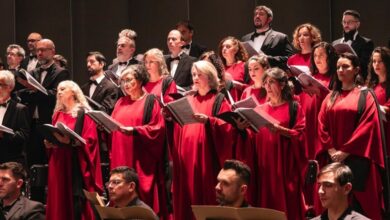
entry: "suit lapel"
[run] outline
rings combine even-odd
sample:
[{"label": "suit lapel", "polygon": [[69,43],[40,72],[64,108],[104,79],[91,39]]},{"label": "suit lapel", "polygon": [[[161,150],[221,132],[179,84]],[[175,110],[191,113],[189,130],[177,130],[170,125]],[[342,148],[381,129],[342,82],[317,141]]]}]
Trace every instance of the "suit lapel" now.
[{"label": "suit lapel", "polygon": [[47,69],[47,73],[42,83],[42,87],[43,85],[46,89],[48,87],[55,77],[56,67],[54,63],[50,68]]},{"label": "suit lapel", "polygon": [[187,60],[185,55],[187,54],[183,54],[182,56],[181,54],[181,57],[177,67],[174,75],[174,79],[177,79],[178,78],[180,74],[179,74],[184,65],[185,65],[186,61]]},{"label": "suit lapel", "polygon": [[23,202],[20,197],[19,197],[8,213],[7,212],[6,219],[12,219],[12,216],[15,215],[20,208],[21,210],[23,206],[22,202],[23,204]]},{"label": "suit lapel", "polygon": [[105,87],[106,83],[105,78],[103,78],[103,79],[97,86],[91,98],[94,100],[96,100],[96,99],[100,94],[103,90],[104,92],[103,88]]},{"label": "suit lapel", "polygon": [[266,37],[264,40],[263,44],[262,45],[261,50],[264,51],[264,50],[269,48],[271,45],[272,47],[271,43],[275,35],[274,34],[273,30],[270,30],[270,32]]},{"label": "suit lapel", "polygon": [[15,114],[16,109],[16,105],[17,103],[11,99],[8,106],[3,119],[3,123],[1,123],[5,126],[9,127],[11,124],[11,115],[14,114]]}]

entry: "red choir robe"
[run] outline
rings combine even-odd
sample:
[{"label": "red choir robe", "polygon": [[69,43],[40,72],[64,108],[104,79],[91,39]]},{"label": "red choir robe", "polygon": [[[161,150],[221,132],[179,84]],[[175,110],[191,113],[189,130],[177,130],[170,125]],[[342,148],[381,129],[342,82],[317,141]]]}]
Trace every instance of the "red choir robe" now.
[{"label": "red choir robe", "polygon": [[359,121],[357,121],[357,115],[358,103],[360,92],[360,88],[355,88],[350,91],[342,91],[331,108],[328,107],[328,101],[330,98],[330,93],[323,101],[319,115],[318,133],[322,146],[317,158],[319,159],[320,165],[324,165],[325,158],[329,158],[327,149],[334,148],[350,154],[349,158],[355,156],[366,158],[370,160],[370,171],[367,178],[364,191],[353,191],[353,194],[364,210],[364,215],[372,219],[381,219],[381,209],[383,206],[382,185],[378,167],[384,167],[384,163],[378,111],[371,93],[367,93],[365,110],[360,117]]},{"label": "red choir robe", "polygon": [[[237,135],[237,144],[235,148],[235,158],[243,162],[249,166],[251,170],[252,175],[251,176],[250,183],[247,192],[247,202],[252,205],[258,204],[258,189],[257,184],[258,186],[257,179],[257,159],[258,158],[254,157],[256,150],[256,144],[255,144],[252,136],[256,134],[250,129],[245,129],[245,131],[241,131],[241,135]],[[264,95],[262,95],[261,88],[253,88],[252,86],[248,86],[244,91],[241,97],[241,101],[242,100],[251,96],[252,95],[255,97],[260,105],[266,103],[266,93],[264,89]]]},{"label": "red choir robe", "polygon": [[[216,204],[215,189],[217,176],[225,160],[232,158],[233,147],[236,137],[233,132],[233,127],[229,124],[217,118],[212,116],[212,110],[216,95],[215,91],[211,91],[204,96],[197,94],[187,96],[190,103],[195,113],[202,113],[209,116],[209,120],[206,124],[198,123],[185,125],[181,127],[175,122],[172,133],[174,141],[172,152],[173,166],[173,201],[174,219],[194,219],[191,207],[191,205],[209,205]],[[227,101],[223,100],[219,113],[230,111],[230,107]]]},{"label": "red choir robe", "polygon": [[[57,148],[52,148],[47,150],[49,159],[48,166],[48,191],[46,211],[46,220],[70,220],[74,219],[73,212],[72,181],[72,147],[59,147]],[[94,122],[89,116],[85,115],[83,128],[81,136],[86,140],[87,144],[83,146],[77,146],[77,154],[81,171],[84,188],[88,191],[102,193],[103,191],[103,183],[100,164],[99,147],[98,143],[96,126]],[[62,122],[71,129],[74,129],[77,118],[69,114],[62,112],[55,112],[53,116],[53,120],[52,124],[54,125],[58,122]],[[82,210],[82,219],[85,220],[95,219],[93,211],[88,202],[86,203]]]},{"label": "red choir robe", "polygon": [[243,83],[245,83],[245,62],[240,61],[240,62],[235,63],[229,66],[226,66],[225,68],[225,72],[229,73],[232,77],[233,80]]},{"label": "red choir robe", "polygon": [[[377,97],[379,104],[386,107],[390,108],[390,98],[388,99],[386,99],[386,95],[385,86],[384,84],[377,84],[379,85],[375,86],[374,91]],[[386,115],[386,122],[383,123],[386,136],[387,151],[387,155],[390,156],[390,112],[387,112]]]},{"label": "red choir robe", "polygon": [[[277,132],[272,132],[266,127],[261,128],[253,137],[256,148],[257,169],[258,193],[258,202],[257,206],[261,207],[274,209],[282,211],[286,213],[288,219],[304,219],[306,209],[302,189],[303,176],[302,172],[306,169],[307,163],[307,157],[304,150],[305,137],[304,133],[305,125],[305,117],[302,108],[298,105],[295,125],[289,131],[289,137],[284,136]],[[289,107],[289,103],[287,102],[279,106],[272,107],[268,102],[256,108],[260,108],[279,121],[281,126],[288,128],[290,120]]]},{"label": "red choir robe", "polygon": [[[153,94],[157,96],[159,98],[161,98],[163,79],[164,81],[164,77],[161,78],[161,79],[155,82],[148,82],[144,87],[144,88],[149,94]],[[172,79],[172,82],[171,82],[163,95],[163,99],[165,103],[167,103],[174,100],[173,98],[169,96],[169,94],[176,93],[177,93],[177,89],[176,84]]]},{"label": "red choir robe", "polygon": [[311,53],[305,54],[298,53],[289,57],[287,61],[287,65],[291,66],[292,65],[305,66],[310,67],[310,63]]},{"label": "red choir robe", "polygon": [[129,136],[119,131],[112,132],[111,168],[119,166],[127,166],[135,169],[139,177],[139,195],[142,201],[149,205],[152,209],[162,217],[166,214],[164,183],[164,177],[162,168],[163,152],[163,146],[165,139],[165,129],[163,117],[160,113],[160,107],[156,99],[154,105],[149,123],[145,125],[142,124],[144,110],[144,106],[147,94],[141,100],[131,100],[128,95],[119,99],[114,108],[112,115],[113,118],[125,126],[130,126],[134,127],[134,133]]},{"label": "red choir robe", "polygon": [[[306,136],[306,143],[307,149],[308,159],[313,160],[318,152],[321,148],[321,144],[318,138],[317,132],[318,130],[318,114],[320,110],[323,101],[327,94],[328,93],[322,93],[318,95],[316,94],[311,96],[306,93],[302,92],[300,96],[300,100],[305,100],[302,107],[304,110],[306,121],[306,130],[305,128]],[[318,73],[312,76],[320,82],[325,86],[328,87],[330,82],[330,77],[323,74]]]}]

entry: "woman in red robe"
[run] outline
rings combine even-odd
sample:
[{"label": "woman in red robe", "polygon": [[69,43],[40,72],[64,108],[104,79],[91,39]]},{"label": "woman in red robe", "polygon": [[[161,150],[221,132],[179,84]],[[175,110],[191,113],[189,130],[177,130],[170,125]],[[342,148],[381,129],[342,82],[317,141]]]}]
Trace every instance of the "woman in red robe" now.
[{"label": "woman in red robe", "polygon": [[165,131],[164,120],[160,113],[160,106],[154,95],[150,95],[141,88],[148,82],[148,76],[145,68],[140,65],[131,65],[123,71],[120,79],[122,89],[126,95],[118,100],[113,110],[112,117],[123,125],[119,131],[112,132],[111,167],[126,166],[134,168],[138,174],[140,183],[139,192],[140,198],[154,210],[160,217],[164,217],[166,213],[165,201],[163,167],[163,146],[165,138]]},{"label": "woman in red robe", "polygon": [[372,88],[374,91],[377,97],[381,110],[385,112],[387,121],[384,124],[387,146],[387,156],[390,156],[390,143],[389,145],[390,139],[390,50],[385,47],[377,47],[373,51],[368,69],[367,87]]},{"label": "woman in red robe", "polygon": [[228,80],[233,80],[234,85],[239,91],[238,98],[240,97],[243,90],[250,83],[250,79],[245,70],[245,63],[248,58],[248,53],[239,40],[232,36],[228,36],[220,41],[218,49],[218,53],[223,62],[226,74]]},{"label": "woman in red robe", "polygon": [[318,117],[319,121],[319,128],[318,133],[322,146],[321,150],[317,157],[321,164],[333,162],[343,162],[350,167],[354,175],[352,199],[352,206],[356,211],[360,212],[371,219],[382,219],[381,214],[381,208],[383,207],[382,186],[379,170],[384,167],[384,161],[382,149],[382,143],[378,111],[371,93],[366,93],[365,102],[359,106],[359,97],[364,94],[361,89],[356,84],[358,80],[360,70],[358,57],[349,53],[343,53],[337,61],[337,77],[334,89],[324,100]]},{"label": "woman in red robe", "polygon": [[71,144],[69,137],[65,136],[56,135],[58,141],[69,145],[69,147],[58,147],[46,140],[44,141],[47,151],[49,160],[48,167],[48,190],[46,214],[46,219],[51,220],[65,220],[80,219],[87,220],[94,219],[93,211],[88,203],[83,199],[82,188],[88,191],[101,193],[103,190],[103,184],[101,172],[99,150],[96,127],[94,121],[85,114],[81,124],[77,123],[78,118],[82,117],[80,112],[91,109],[78,85],[72,81],[63,81],[58,85],[57,92],[57,102],[54,111],[52,124],[54,125],[59,122],[64,124],[77,133],[86,140],[86,144],[76,143]]},{"label": "woman in red robe", "polygon": [[230,111],[230,107],[228,103],[224,98],[222,94],[217,94],[218,83],[217,72],[213,65],[206,61],[198,61],[193,64],[192,71],[193,82],[196,93],[191,95],[186,96],[195,113],[193,117],[200,123],[188,124],[181,127],[176,123],[174,123],[173,133],[174,143],[172,151],[173,165],[173,201],[174,219],[194,219],[191,207],[191,205],[205,205],[216,204],[215,188],[217,175],[225,160],[232,157],[232,147],[234,143],[234,136],[231,125],[213,116],[226,111]]},{"label": "woman in red robe", "polygon": [[168,95],[177,92],[176,83],[174,82],[172,77],[169,74],[162,51],[156,48],[154,48],[147,51],[144,55],[144,64],[149,76],[149,81],[145,84],[144,89],[150,94],[154,94],[159,98],[163,97],[164,103],[168,103],[174,99]]},{"label": "woman in red robe", "polygon": [[265,71],[262,80],[267,93],[268,101],[256,108],[261,109],[277,120],[279,124],[271,124],[266,127],[261,128],[254,136],[253,141],[256,147],[257,171],[258,197],[258,207],[270,208],[286,212],[288,219],[305,219],[305,207],[302,189],[302,172],[307,164],[307,160],[304,149],[305,149],[304,142],[305,117],[301,107],[293,98],[291,89],[288,83],[288,78],[285,72],[278,68],[272,68]]}]

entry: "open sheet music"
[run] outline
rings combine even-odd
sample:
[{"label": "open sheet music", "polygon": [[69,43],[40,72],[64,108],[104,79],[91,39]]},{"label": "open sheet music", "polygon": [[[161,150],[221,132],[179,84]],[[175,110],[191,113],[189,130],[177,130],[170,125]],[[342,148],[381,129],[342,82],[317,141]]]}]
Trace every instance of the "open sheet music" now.
[{"label": "open sheet music", "polygon": [[14,131],[12,130],[14,129],[12,129],[0,124],[0,131],[1,131],[5,133],[12,134],[10,135],[15,135]]},{"label": "open sheet music", "polygon": [[105,130],[109,133],[110,133],[113,131],[119,130],[119,128],[123,126],[123,125],[114,119],[106,113],[102,111],[92,110],[93,111],[88,111],[86,114],[90,116],[97,124],[102,125]]},{"label": "open sheet music", "polygon": [[246,120],[250,123],[250,127],[256,132],[258,132],[260,128],[268,124],[275,124],[275,123],[279,124],[279,122],[259,107],[255,107],[257,108],[238,108],[236,109],[232,112],[225,112],[215,116],[235,126],[237,126],[235,120],[240,118]]},{"label": "open sheet music", "polygon": [[347,53],[346,52],[356,55],[354,56],[357,56],[357,53],[355,51],[349,44],[345,43],[336,43],[338,44],[334,44],[333,46],[335,49],[337,54]]},{"label": "open sheet music", "polygon": [[166,104],[166,107],[170,112],[176,121],[182,126],[188,124],[194,123],[198,123],[193,117],[194,112],[189,102],[188,101],[187,97],[184,97]]},{"label": "open sheet music", "polygon": [[34,78],[31,74],[24,70],[19,71],[25,76],[28,84],[29,84],[39,91],[45,94],[46,95],[48,95],[47,90]]},{"label": "open sheet music", "polygon": [[69,143],[65,144],[61,142],[55,137],[54,133],[56,133],[62,136],[68,136],[70,139],[76,143],[78,142],[85,145],[86,143],[85,139],[80,136],[75,132],[71,129],[59,121],[55,126],[54,126],[50,124],[45,124],[40,127],[40,131],[44,137],[46,139],[50,142],[58,146],[69,146]]},{"label": "open sheet music", "polygon": [[309,74],[301,73],[297,78],[299,82],[302,86],[304,88],[307,90],[316,94],[319,95],[322,93],[326,94],[329,93],[329,89],[325,86],[319,81],[310,75]]}]

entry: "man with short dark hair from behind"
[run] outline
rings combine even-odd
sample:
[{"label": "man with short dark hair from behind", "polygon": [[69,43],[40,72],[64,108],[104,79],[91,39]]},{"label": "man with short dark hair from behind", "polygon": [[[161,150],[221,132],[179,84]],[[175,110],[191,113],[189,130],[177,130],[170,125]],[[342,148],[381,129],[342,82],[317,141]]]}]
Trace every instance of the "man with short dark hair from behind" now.
[{"label": "man with short dark hair from behind", "polygon": [[[109,193],[109,197],[110,201],[108,205],[114,207],[119,208],[137,206],[149,209],[153,212],[153,210],[139,198],[139,180],[138,175],[134,169],[126,166],[121,166],[111,169],[109,182],[105,184]],[[158,219],[157,214],[155,217],[156,220]]]},{"label": "man with short dark hair from behind", "polygon": [[24,187],[27,175],[26,172],[21,164],[14,162],[9,162],[0,164],[0,198],[2,203],[1,208],[2,213],[6,220],[45,220],[45,209],[42,203],[30,200],[22,195],[22,188]]},{"label": "man with short dark hair from behind", "polygon": [[317,176],[317,180],[319,187],[318,191],[320,200],[322,205],[326,210],[320,215],[312,220],[347,220],[351,219],[358,220],[367,220],[368,218],[352,210],[352,209],[349,205],[349,197],[353,188],[352,183],[353,176],[352,172],[349,167],[339,162],[335,162],[323,167]]},{"label": "man with short dark hair from behind", "polygon": [[221,206],[227,206],[239,208],[246,207],[250,207],[246,200],[246,195],[250,179],[251,172],[249,167],[244,163],[240,161],[236,160],[226,160],[223,167],[219,173],[217,177],[218,182],[215,188],[217,201]]}]

